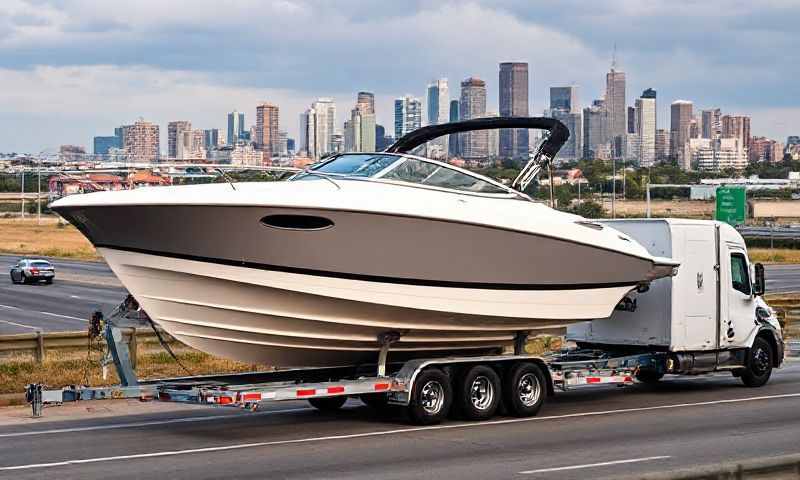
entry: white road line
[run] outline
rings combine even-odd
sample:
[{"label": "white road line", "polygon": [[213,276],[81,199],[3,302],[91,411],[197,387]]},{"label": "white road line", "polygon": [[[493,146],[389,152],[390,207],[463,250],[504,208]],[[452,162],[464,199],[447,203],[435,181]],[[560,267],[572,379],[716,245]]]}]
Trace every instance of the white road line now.
[{"label": "white road line", "polygon": [[0,322],[14,326],[31,329],[36,331],[40,330],[40,327],[35,327],[5,320],[0,320]]},{"label": "white road line", "polygon": [[63,318],[72,320],[76,320],[84,322],[88,322],[88,320],[77,317],[70,316],[61,314],[57,314],[53,313],[40,311],[41,312],[36,312],[38,313],[51,316]]},{"label": "white road line", "polygon": [[19,310],[21,308],[19,307],[7,305],[0,305],[0,308],[15,309]]},{"label": "white road line", "polygon": [[197,417],[168,419],[105,425],[99,425],[83,427],[79,427],[32,431],[6,433],[0,434],[0,438],[19,437],[64,433],[84,432],[91,431],[119,429],[185,423],[191,423],[215,420],[235,418],[247,418],[253,415],[258,416],[263,416],[281,413],[292,413],[317,410],[310,407],[304,407],[302,408],[297,408],[257,412],[239,416],[235,415],[216,415]]},{"label": "white road line", "polygon": [[385,436],[425,431],[476,428],[488,426],[553,420],[627,413],[667,409],[681,409],[694,406],[702,406],[776,399],[800,397],[800,393],[785,394],[678,404],[578,413],[553,416],[523,418],[489,421],[477,423],[468,423],[406,428],[341,435],[303,438],[298,439],[227,445],[221,446],[126,455],[81,459],[67,460],[56,462],[0,467],[0,471],[23,470],[82,464],[86,464],[135,459],[174,456],[191,454],[216,452],[273,446],[312,443],[335,440],[341,440]]},{"label": "white road line", "polygon": [[623,464],[644,462],[671,458],[671,456],[655,456],[651,457],[647,457],[631,459],[611,461],[590,464],[567,466],[524,471],[519,472],[519,474],[532,474],[571,470],[599,467]]}]

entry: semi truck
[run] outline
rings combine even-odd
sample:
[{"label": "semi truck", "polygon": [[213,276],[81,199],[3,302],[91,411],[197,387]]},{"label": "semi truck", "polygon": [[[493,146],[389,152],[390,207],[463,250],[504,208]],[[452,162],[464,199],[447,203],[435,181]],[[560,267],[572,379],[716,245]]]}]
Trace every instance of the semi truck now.
[{"label": "semi truck", "polygon": [[392,405],[406,410],[408,419],[415,424],[436,424],[450,416],[472,420],[485,420],[499,413],[516,416],[535,416],[548,398],[558,391],[612,384],[655,383],[667,375],[695,375],[728,371],[750,388],[767,384],[773,369],[781,366],[784,355],[782,332],[774,311],[764,302],[765,280],[763,265],[751,263],[744,241],[735,229],[721,222],[677,219],[597,220],[598,226],[609,225],[642,244],[655,256],[675,258],[681,264],[672,275],[639,287],[623,299],[609,318],[568,325],[565,338],[575,347],[540,357],[526,354],[524,348],[530,332],[518,332],[513,350],[472,356],[417,358],[402,362],[391,362],[391,341],[384,341],[376,364],[281,370],[230,375],[196,376],[139,382],[131,365],[129,352],[121,334],[123,328],[148,326],[147,318],[130,298],[103,322],[109,360],[115,365],[122,384],[112,387],[73,386],[49,391],[40,384],[29,385],[27,394],[35,416],[41,415],[42,405],[111,398],[139,398],[237,407],[255,410],[273,401],[305,400],[320,410],[331,411],[342,407],[349,397],[357,397],[372,408],[385,409]]}]

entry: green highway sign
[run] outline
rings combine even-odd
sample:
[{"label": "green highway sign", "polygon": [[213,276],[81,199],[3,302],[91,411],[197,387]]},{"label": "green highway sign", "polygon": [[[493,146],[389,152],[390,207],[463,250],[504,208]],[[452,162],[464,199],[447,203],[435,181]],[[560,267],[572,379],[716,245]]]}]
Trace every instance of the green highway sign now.
[{"label": "green highway sign", "polygon": [[715,218],[716,220],[725,222],[733,226],[745,224],[746,214],[746,191],[744,187],[726,187],[722,186],[717,188],[716,193],[716,211]]}]

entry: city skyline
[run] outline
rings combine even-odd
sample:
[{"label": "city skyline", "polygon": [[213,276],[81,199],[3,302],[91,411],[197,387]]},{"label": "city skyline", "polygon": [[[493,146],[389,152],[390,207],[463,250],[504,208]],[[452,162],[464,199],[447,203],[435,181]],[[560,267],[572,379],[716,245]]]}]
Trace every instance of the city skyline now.
[{"label": "city skyline", "polygon": [[[671,100],[690,97],[699,109],[723,106],[727,112],[747,114],[753,118],[754,134],[780,139],[796,134],[800,99],[796,62],[786,62],[799,45],[790,20],[797,9],[791,2],[762,5],[668,2],[656,1],[644,8],[599,2],[581,6],[581,16],[568,15],[575,5],[528,5],[523,2],[412,4],[402,9],[364,9],[349,1],[333,7],[301,1],[260,3],[259,13],[285,19],[269,29],[257,29],[251,6],[233,5],[224,16],[212,16],[201,0],[194,9],[158,4],[158,19],[150,15],[155,5],[145,0],[120,9],[111,2],[20,2],[0,6],[5,31],[0,48],[0,96],[5,107],[0,149],[32,152],[66,143],[90,144],[92,137],[122,123],[131,123],[140,116],[162,126],[162,146],[166,145],[166,123],[187,117],[199,128],[225,128],[219,113],[240,109],[252,120],[257,102],[268,101],[281,107],[280,124],[286,125],[290,136],[297,138],[297,115],[318,97],[331,97],[348,106],[354,90],[365,89],[375,92],[377,122],[390,125],[393,99],[408,93],[423,99],[425,82],[442,75],[456,82],[473,75],[490,82],[486,110],[498,111],[497,89],[493,87],[498,61],[528,61],[532,79],[529,109],[537,114],[546,105],[548,86],[579,84],[586,99],[599,97],[604,81],[597,73],[608,69],[613,44],[617,42],[619,66],[628,76],[626,103],[632,105],[638,93],[651,86],[659,91],[658,117],[666,119]],[[52,134],[46,143],[37,132],[16,125],[38,125]],[[387,46],[392,45],[392,69],[384,69]],[[181,35],[199,27],[209,35]],[[209,62],[209,51],[226,52]],[[303,25],[322,25],[309,34]],[[342,123],[348,112],[341,110],[336,123]],[[243,35],[228,35],[232,27]],[[146,57],[139,49],[148,44]],[[548,48],[535,48],[546,41]],[[341,41],[326,41],[334,35]],[[369,37],[376,42],[357,41]]]}]

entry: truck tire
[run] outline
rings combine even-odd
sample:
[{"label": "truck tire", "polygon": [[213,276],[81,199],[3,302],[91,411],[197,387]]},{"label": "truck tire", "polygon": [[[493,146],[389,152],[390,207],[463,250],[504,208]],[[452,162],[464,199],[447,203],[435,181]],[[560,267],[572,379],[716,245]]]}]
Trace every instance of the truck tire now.
[{"label": "truck tire", "polygon": [[454,401],[457,405],[459,414],[468,420],[486,420],[494,416],[502,398],[502,386],[500,378],[494,369],[484,365],[474,365],[464,371],[456,385],[457,391]]},{"label": "truck tire", "polygon": [[308,400],[310,405],[319,410],[323,412],[331,412],[339,410],[347,401],[347,396],[337,396],[335,397],[327,397],[311,398]]},{"label": "truck tire", "polygon": [[636,380],[642,383],[650,385],[658,383],[665,374],[655,371],[651,370],[640,370],[636,375]]},{"label": "truck tire", "polygon": [[751,387],[760,387],[767,383],[771,375],[773,364],[774,353],[771,345],[763,337],[756,337],[749,351],[745,368],[741,373],[741,379],[744,385]]},{"label": "truck tire", "polygon": [[450,377],[438,368],[430,368],[421,372],[416,379],[412,390],[408,407],[408,412],[411,422],[418,425],[431,425],[440,423],[447,415],[453,402],[453,392]]},{"label": "truck tire", "polygon": [[519,417],[535,416],[543,405],[547,391],[545,377],[540,368],[535,363],[518,363],[509,370],[505,376],[504,391],[505,403],[509,414]]}]

